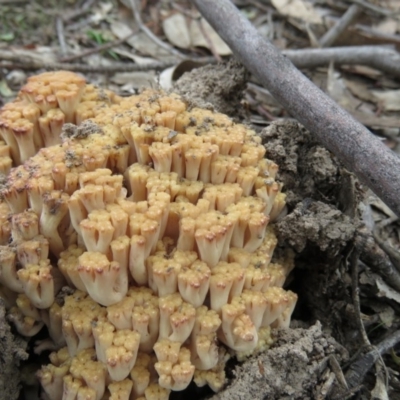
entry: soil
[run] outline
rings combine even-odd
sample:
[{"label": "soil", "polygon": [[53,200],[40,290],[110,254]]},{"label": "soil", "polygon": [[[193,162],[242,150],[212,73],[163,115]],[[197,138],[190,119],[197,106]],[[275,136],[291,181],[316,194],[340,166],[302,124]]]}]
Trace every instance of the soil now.
[{"label": "soil", "polygon": [[6,313],[3,300],[0,297],[0,381],[0,400],[17,399],[21,388],[20,383],[21,379],[20,362],[28,358],[27,347],[27,341],[18,336],[13,334],[11,329],[6,319]]},{"label": "soil", "polygon": [[191,106],[214,110],[231,116],[236,118],[244,112],[241,103],[243,92],[246,87],[248,76],[246,69],[240,63],[232,58],[228,63],[216,65],[208,65],[186,73],[175,83],[174,91],[178,92],[188,101]]},{"label": "soil", "polygon": [[273,348],[258,356],[252,358],[242,365],[237,365],[234,371],[234,377],[229,385],[224,391],[213,396],[211,400],[236,400],[251,399],[258,400],[269,399],[274,400],[315,399],[322,393],[324,385],[324,372],[330,357],[334,357],[339,361],[347,360],[348,354],[333,338],[325,335],[322,330],[321,324],[318,322],[307,329],[301,328],[280,331],[276,333],[277,337]]}]

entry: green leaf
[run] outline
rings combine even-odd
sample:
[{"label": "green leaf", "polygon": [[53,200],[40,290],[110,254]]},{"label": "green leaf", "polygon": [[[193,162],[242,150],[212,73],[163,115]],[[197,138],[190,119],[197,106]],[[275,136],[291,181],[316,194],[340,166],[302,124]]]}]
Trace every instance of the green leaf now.
[{"label": "green leaf", "polygon": [[15,95],[13,91],[10,89],[5,80],[1,80],[0,83],[0,95],[6,98],[9,97],[11,97]]},{"label": "green leaf", "polygon": [[5,32],[7,33],[0,34],[0,41],[10,42],[14,40],[15,38],[15,34],[12,32]]}]

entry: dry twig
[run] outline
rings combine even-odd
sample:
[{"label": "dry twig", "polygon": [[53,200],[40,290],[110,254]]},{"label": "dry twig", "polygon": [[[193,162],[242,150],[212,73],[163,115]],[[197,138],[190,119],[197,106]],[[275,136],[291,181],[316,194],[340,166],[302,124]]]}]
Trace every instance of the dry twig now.
[{"label": "dry twig", "polygon": [[[352,251],[350,257],[351,278],[352,284],[352,297],[356,320],[364,345],[369,349],[369,354],[372,352],[377,354],[375,361],[374,361],[377,374],[383,374],[384,370],[386,373],[386,367],[382,357],[383,353],[379,353],[378,349],[374,346],[372,346],[367,334],[361,315],[361,306],[360,302],[358,281],[359,279],[359,273],[358,266],[360,254],[360,250],[356,247]],[[360,365],[364,367],[367,365],[363,363],[359,365],[360,358],[358,357],[356,361],[352,363],[345,378],[347,381],[350,388],[358,387],[362,382],[365,375],[374,364],[370,364],[368,369],[365,370],[365,373],[360,381],[355,380],[355,375],[360,377],[358,373]],[[366,356],[365,354],[361,359],[364,360]],[[357,365],[355,369],[353,367]]]},{"label": "dry twig", "polygon": [[358,276],[358,265],[359,261],[360,251],[355,247],[352,251],[350,258],[351,275],[352,287],[352,295],[353,305],[355,313],[356,318],[356,322],[362,338],[364,346],[371,348],[371,344],[362,321],[361,314],[361,308],[359,295]]},{"label": "dry twig", "polygon": [[374,231],[373,234],[374,238],[383,251],[385,252],[392,264],[396,269],[400,274],[400,253],[397,251],[387,243],[384,242],[379,235],[377,231]]},{"label": "dry twig", "polygon": [[366,10],[369,10],[375,13],[386,16],[392,16],[398,14],[398,11],[397,13],[392,11],[393,10],[388,10],[381,7],[375,5],[370,2],[362,0],[352,0],[352,2],[362,7]]},{"label": "dry twig", "polygon": [[67,54],[67,46],[64,33],[64,25],[63,20],[61,17],[57,17],[56,20],[56,29],[58,40],[59,41],[61,54],[64,56]]},{"label": "dry twig", "polygon": [[338,157],[348,169],[356,173],[359,179],[370,187],[395,213],[400,214],[400,158],[390,150],[375,136],[311,82],[286,58],[270,43],[263,38],[252,25],[229,0],[221,0],[217,2],[210,0],[192,0],[202,14],[230,47],[239,60],[269,89],[272,94],[287,110],[294,117],[313,133],[317,139]]},{"label": "dry twig", "polygon": [[355,244],[360,253],[360,259],[376,273],[381,276],[390,286],[400,292],[400,273],[392,263],[387,254],[381,249],[368,229],[364,227],[357,231],[355,239]]},{"label": "dry twig", "polygon": [[379,46],[350,46],[348,47],[337,47],[325,49],[314,49],[286,50],[282,52],[298,68],[314,68],[328,65],[331,61],[336,65],[363,65],[371,67],[393,75],[400,78],[400,56],[398,52],[390,48]]},{"label": "dry twig", "polygon": [[353,4],[334,25],[331,29],[327,31],[319,41],[321,47],[330,47],[338,38],[342,34],[361,12],[361,8],[355,4]]},{"label": "dry twig", "polygon": [[158,62],[141,65],[135,64],[117,63],[110,65],[101,65],[93,66],[92,65],[73,63],[75,64],[63,63],[52,63],[40,62],[33,60],[26,60],[22,62],[18,61],[0,61],[0,67],[10,69],[37,70],[37,69],[54,70],[65,70],[86,73],[98,73],[111,74],[119,72],[132,72],[137,71],[160,70],[173,66],[176,62]]},{"label": "dry twig", "polygon": [[114,41],[109,42],[103,45],[97,46],[95,48],[89,49],[78,54],[76,54],[60,59],[60,62],[64,63],[68,63],[75,60],[94,54],[104,51],[117,46],[123,43],[134,35],[137,34],[137,30],[134,31],[122,38]]},{"label": "dry twig", "polygon": [[383,32],[379,30],[371,28],[371,27],[359,24],[357,24],[353,27],[350,27],[349,30],[351,31],[353,30],[357,32],[365,37],[373,39],[377,39],[383,41],[385,41],[388,45],[389,43],[394,44],[400,44],[400,35]]},{"label": "dry twig", "polygon": [[[61,69],[66,70],[87,73],[95,73],[93,72],[103,73],[130,72],[135,71],[162,70],[176,64],[176,61],[155,62],[143,65],[128,63],[115,63],[111,65],[100,65],[94,66],[85,64],[53,62],[46,62],[32,57],[26,56],[26,52],[22,55],[15,51],[0,49],[0,60],[4,61],[0,63],[0,66],[6,68],[17,68],[31,70],[40,69],[53,70],[57,70]],[[201,57],[194,60],[199,63],[214,63],[215,59],[212,57]]]}]

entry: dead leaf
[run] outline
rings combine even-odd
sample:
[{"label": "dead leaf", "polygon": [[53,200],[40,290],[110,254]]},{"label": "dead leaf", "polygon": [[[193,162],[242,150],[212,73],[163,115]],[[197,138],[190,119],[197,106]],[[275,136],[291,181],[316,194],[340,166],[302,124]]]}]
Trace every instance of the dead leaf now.
[{"label": "dead leaf", "polygon": [[368,114],[352,109],[346,109],[350,114],[361,123],[366,126],[376,128],[400,128],[400,118],[396,117],[387,116],[377,116],[372,114]]},{"label": "dead leaf", "polygon": [[10,89],[6,81],[4,79],[0,81],[0,96],[7,98],[10,97],[14,96],[14,92]]},{"label": "dead leaf", "polygon": [[[117,37],[115,38],[121,39],[130,35],[133,31],[129,26],[119,21],[114,22],[110,24],[110,29],[112,33]],[[127,43],[133,47],[132,41],[133,37],[130,38],[126,40],[126,44]]]},{"label": "dead leaf", "polygon": [[367,77],[368,78],[372,80],[374,80],[378,79],[382,76],[382,72],[379,71],[369,67],[360,65],[352,65],[346,66],[348,65],[342,65],[341,68],[342,71],[346,71],[351,73],[356,74]]},{"label": "dead leaf", "polygon": [[339,73],[334,69],[333,63],[331,63],[328,69],[327,80],[327,93],[340,105],[345,108],[347,108],[351,106],[346,85],[344,81],[341,77]]},{"label": "dead leaf", "polygon": [[[232,54],[231,50],[228,46],[220,37],[212,27],[203,19],[201,19],[200,22],[209,39],[213,44],[214,49],[219,55],[224,56]],[[202,47],[210,49],[209,43],[204,36],[199,26],[199,22],[193,19],[190,24],[190,32],[191,42],[193,46],[198,47]]]},{"label": "dead leaf", "polygon": [[[128,44],[137,51],[143,54],[148,55],[155,58],[159,60],[171,60],[171,54],[166,50],[160,47],[150,39],[147,35],[142,32],[140,32],[126,40],[127,45]],[[113,34],[119,39],[123,38],[127,36],[132,33],[132,29],[124,23],[119,22],[115,22],[110,25],[110,29]]]},{"label": "dead leaf", "polygon": [[399,111],[400,109],[400,90],[385,90],[384,92],[380,91],[372,91],[373,95],[379,99],[384,110],[387,111]]},{"label": "dead leaf", "polygon": [[386,380],[383,375],[382,371],[378,371],[380,372],[376,374],[376,381],[375,386],[371,392],[371,397],[375,400],[389,400],[389,398],[386,387]]},{"label": "dead leaf", "polygon": [[393,300],[400,304],[400,293],[388,286],[379,275],[373,274],[377,287],[379,291],[377,294],[378,297],[385,297],[389,299]]},{"label": "dead leaf", "polygon": [[378,100],[371,91],[367,89],[366,85],[359,82],[353,81],[346,79],[345,80],[345,84],[352,94],[361,100],[366,101],[373,103],[376,103]]},{"label": "dead leaf", "polygon": [[100,3],[98,7],[93,8],[92,19],[93,22],[98,24],[109,16],[110,12],[113,8],[113,4],[110,2],[104,2]]},{"label": "dead leaf", "polygon": [[322,24],[322,18],[310,2],[301,0],[271,0],[271,2],[275,8],[279,11],[280,14],[290,17],[296,18],[308,23],[317,24]]},{"label": "dead leaf", "polygon": [[173,84],[172,76],[175,69],[175,66],[172,66],[162,71],[159,76],[159,83],[161,88],[165,90],[169,90],[172,88]]},{"label": "dead leaf", "polygon": [[391,18],[387,18],[375,25],[373,25],[373,28],[387,34],[396,34],[398,22],[395,20]]},{"label": "dead leaf", "polygon": [[120,85],[122,90],[129,93],[134,93],[138,89],[145,87],[149,87],[152,88],[156,86],[156,74],[152,71],[141,72],[140,70],[136,72],[117,73],[111,78],[111,82]]},{"label": "dead leaf", "polygon": [[180,48],[187,49],[191,47],[191,39],[189,29],[187,24],[186,19],[183,15],[179,13],[175,13],[169,17],[164,20],[162,25],[165,34],[168,40],[174,45]]},{"label": "dead leaf", "polygon": [[127,51],[120,48],[114,48],[113,51],[117,54],[132,60],[137,64],[140,65],[147,65],[158,62],[156,59],[147,57],[142,57],[135,54],[130,51]]}]

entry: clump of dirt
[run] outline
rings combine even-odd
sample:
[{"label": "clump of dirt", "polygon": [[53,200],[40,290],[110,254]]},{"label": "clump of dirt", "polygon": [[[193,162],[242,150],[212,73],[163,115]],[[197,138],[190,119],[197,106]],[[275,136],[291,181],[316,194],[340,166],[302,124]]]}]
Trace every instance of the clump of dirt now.
[{"label": "clump of dirt", "polygon": [[261,136],[264,144],[267,151],[266,156],[277,163],[279,167],[278,177],[284,184],[285,191],[287,195],[287,203],[289,207],[293,207],[299,202],[307,198],[311,198],[315,200],[319,200],[333,204],[337,202],[338,194],[341,183],[341,168],[339,163],[328,150],[318,144],[310,133],[296,121],[286,120],[275,122],[261,132]]},{"label": "clump of dirt", "polygon": [[323,332],[320,322],[307,329],[301,328],[277,331],[277,340],[271,349],[251,359],[243,364],[237,366],[234,372],[235,377],[226,389],[221,393],[215,395],[211,400],[235,400],[250,399],[257,400],[266,399],[271,400],[316,399],[321,391],[324,382],[323,375],[327,365],[327,357],[334,355],[339,362],[347,360],[348,354],[333,338]]},{"label": "clump of dirt", "polygon": [[0,400],[10,400],[18,398],[20,390],[20,361],[28,359],[28,353],[26,352],[27,342],[18,336],[16,336],[11,332],[11,328],[6,320],[6,312],[3,300],[0,297],[0,379]]},{"label": "clump of dirt", "polygon": [[198,68],[184,74],[176,83],[173,90],[181,95],[193,106],[214,110],[232,116],[236,117],[242,113],[240,102],[242,100],[243,92],[246,87],[248,75],[245,68],[238,62],[233,59],[226,64],[210,65]]},{"label": "clump of dirt", "polygon": [[280,121],[273,123],[261,132],[262,139],[267,151],[267,156],[279,165],[278,179],[284,183],[283,189],[287,195],[287,215],[281,217],[276,224],[276,230],[280,246],[288,246],[296,251],[296,267],[293,272],[291,289],[299,294],[299,302],[296,312],[297,317],[311,321],[320,320],[325,328],[330,330],[338,340],[344,343],[343,339],[347,334],[347,322],[344,316],[346,305],[351,302],[350,289],[351,284],[346,265],[346,260],[356,231],[360,224],[357,218],[357,209],[363,195],[355,177],[342,167],[335,157],[318,143],[308,131],[295,121]]},{"label": "clump of dirt", "polygon": [[340,250],[344,248],[353,237],[356,229],[356,227],[351,219],[333,206],[319,201],[313,201],[310,197],[297,204],[294,210],[279,222],[276,224],[279,240],[285,241],[299,253],[305,250],[307,244],[315,245],[329,257],[333,257],[337,255]]}]

